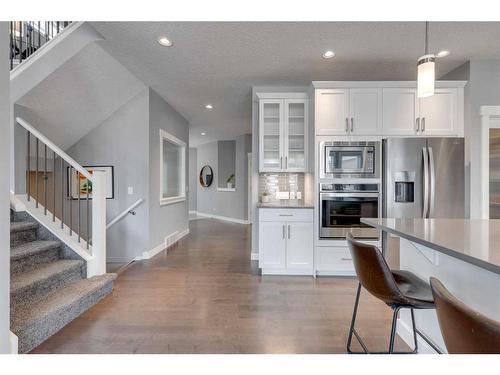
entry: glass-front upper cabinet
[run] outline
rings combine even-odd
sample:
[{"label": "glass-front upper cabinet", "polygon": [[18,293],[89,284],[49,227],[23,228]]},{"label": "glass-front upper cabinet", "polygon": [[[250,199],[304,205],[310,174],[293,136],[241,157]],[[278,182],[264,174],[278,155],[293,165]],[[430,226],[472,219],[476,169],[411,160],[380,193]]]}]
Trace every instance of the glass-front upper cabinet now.
[{"label": "glass-front upper cabinet", "polygon": [[259,129],[260,133],[259,154],[259,172],[305,172],[307,167],[307,105],[308,101],[305,94],[297,94],[295,93],[291,95],[303,96],[303,98],[266,98],[272,95],[279,95],[277,94],[259,94],[260,101],[259,108]]},{"label": "glass-front upper cabinet", "polygon": [[283,146],[282,137],[281,137],[283,125],[283,104],[281,100],[262,100],[260,103],[260,167],[262,171],[281,171],[283,164]]},{"label": "glass-front upper cabinet", "polygon": [[306,161],[307,129],[306,125],[307,117],[307,106],[305,100],[285,100],[285,127],[284,132],[286,136],[285,141],[285,154],[284,169],[290,171],[303,172],[306,168]]}]

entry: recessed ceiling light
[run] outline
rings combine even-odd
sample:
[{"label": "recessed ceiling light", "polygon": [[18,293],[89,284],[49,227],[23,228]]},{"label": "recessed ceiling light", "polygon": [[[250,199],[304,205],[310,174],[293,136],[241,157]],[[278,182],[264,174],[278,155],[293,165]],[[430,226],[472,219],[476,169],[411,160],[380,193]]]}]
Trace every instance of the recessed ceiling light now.
[{"label": "recessed ceiling light", "polygon": [[205,104],[205,108],[209,110],[213,109],[213,106],[211,104],[207,104],[206,106]]},{"label": "recessed ceiling light", "polygon": [[439,52],[436,55],[436,57],[440,58],[448,56],[450,53],[450,52],[446,50],[443,50]]},{"label": "recessed ceiling light", "polygon": [[206,135],[206,132],[201,132],[201,135],[204,136]]},{"label": "recessed ceiling light", "polygon": [[322,54],[323,58],[328,59],[333,58],[335,56],[335,52],[331,50],[328,50],[326,51]]},{"label": "recessed ceiling light", "polygon": [[166,37],[161,37],[158,39],[158,43],[163,46],[167,47],[171,47],[173,44],[173,42],[169,39]]}]

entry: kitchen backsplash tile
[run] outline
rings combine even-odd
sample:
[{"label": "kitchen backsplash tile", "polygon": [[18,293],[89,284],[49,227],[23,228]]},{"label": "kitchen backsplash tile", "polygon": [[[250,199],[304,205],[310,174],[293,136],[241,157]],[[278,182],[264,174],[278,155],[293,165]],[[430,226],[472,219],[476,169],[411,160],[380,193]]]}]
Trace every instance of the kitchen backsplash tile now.
[{"label": "kitchen backsplash tile", "polygon": [[290,192],[290,197],[292,200],[294,196],[297,200],[297,193],[301,194],[304,199],[304,173],[259,173],[259,199],[265,191],[269,194],[271,201],[275,201],[280,200],[277,198],[278,192]]}]

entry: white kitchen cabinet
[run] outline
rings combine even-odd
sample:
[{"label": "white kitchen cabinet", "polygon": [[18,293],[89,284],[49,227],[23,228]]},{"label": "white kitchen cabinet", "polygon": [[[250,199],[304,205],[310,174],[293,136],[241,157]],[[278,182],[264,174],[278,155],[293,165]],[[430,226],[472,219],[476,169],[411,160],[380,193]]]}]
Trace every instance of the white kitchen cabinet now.
[{"label": "white kitchen cabinet", "polygon": [[463,136],[464,88],[466,81],[436,81],[435,94],[428,98],[419,99],[417,95],[417,85],[415,81],[406,81],[354,82],[340,81],[334,82],[321,81],[312,83],[315,88],[315,129],[318,136],[341,135],[350,137],[363,136],[448,137]]},{"label": "white kitchen cabinet", "polygon": [[381,133],[382,127],[382,89],[376,88],[361,88],[357,89],[349,89],[349,133],[352,135],[377,135]]},{"label": "white kitchen cabinet", "polygon": [[312,222],[287,222],[287,229],[286,264],[287,270],[302,270],[307,272],[312,269],[313,253],[313,226]]},{"label": "white kitchen cabinet", "polygon": [[418,134],[417,126],[417,122],[419,110],[419,102],[416,88],[383,88],[383,108],[382,112],[383,122],[382,131],[383,135],[414,135]]},{"label": "white kitchen cabinet", "polygon": [[260,260],[259,264],[261,268],[272,269],[284,269],[286,266],[286,227],[284,222],[261,222],[259,225],[259,235],[262,240],[265,251],[261,252]]},{"label": "white kitchen cabinet", "polygon": [[382,115],[381,109],[382,99],[382,90],[378,88],[356,88],[352,89],[335,89],[317,90],[316,97],[316,135],[377,135],[381,133]]},{"label": "white kitchen cabinet", "polygon": [[[303,94],[295,95],[289,94],[287,98],[269,98],[269,96],[280,96],[277,94],[258,94],[260,99],[259,102],[259,130],[260,134],[259,151],[259,172],[305,172],[307,168],[308,142],[308,100]],[[286,96],[286,94],[280,94]]]},{"label": "white kitchen cabinet", "polygon": [[263,208],[259,210],[259,266],[262,270],[262,274],[301,275],[312,275],[313,271],[313,254],[314,250],[313,239],[313,208],[295,209],[283,209]]},{"label": "white kitchen cabinet", "polygon": [[458,90],[453,88],[448,88],[446,89],[436,89],[434,95],[427,98],[423,98],[419,100],[420,135],[437,136],[456,135],[458,131],[458,119],[457,102]]},{"label": "white kitchen cabinet", "polygon": [[344,135],[348,134],[350,125],[348,120],[349,114],[349,89],[326,89],[324,90],[316,90],[315,103],[316,113],[315,111],[316,133],[318,135]]}]

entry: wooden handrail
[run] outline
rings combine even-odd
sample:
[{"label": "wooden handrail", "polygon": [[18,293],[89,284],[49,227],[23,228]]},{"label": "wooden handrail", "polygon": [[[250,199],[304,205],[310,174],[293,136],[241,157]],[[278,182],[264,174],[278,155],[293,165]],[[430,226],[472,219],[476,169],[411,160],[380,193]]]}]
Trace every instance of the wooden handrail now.
[{"label": "wooden handrail", "polygon": [[20,117],[16,117],[16,122],[45,144],[60,157],[63,159],[76,170],[92,182],[94,182],[91,174],[79,164],[72,158],[63,151],[51,141],[37,130],[30,124],[26,121]]}]

